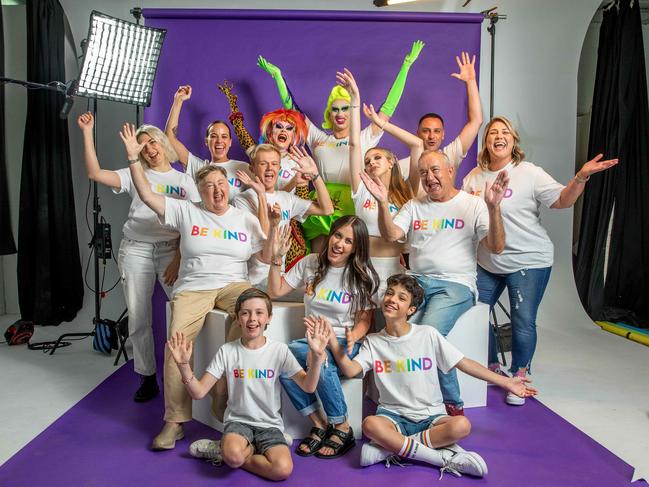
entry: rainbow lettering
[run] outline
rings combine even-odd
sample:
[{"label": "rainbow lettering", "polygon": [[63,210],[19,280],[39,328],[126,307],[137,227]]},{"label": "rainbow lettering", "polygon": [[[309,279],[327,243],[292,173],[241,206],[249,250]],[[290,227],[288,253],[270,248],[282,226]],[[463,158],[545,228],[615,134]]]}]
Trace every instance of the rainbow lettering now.
[{"label": "rainbow lettering", "polygon": [[405,358],[392,361],[388,360],[383,361],[379,360],[375,360],[374,365],[374,371],[377,373],[403,373],[421,371],[427,371],[433,368],[433,360],[429,357],[422,357],[418,358]]},{"label": "rainbow lettering", "polygon": [[465,224],[463,220],[458,218],[446,218],[442,217],[431,220],[413,220],[413,231],[438,230],[452,229],[459,230],[464,228]]},{"label": "rainbow lettering", "polygon": [[279,178],[284,179],[289,179],[293,177],[293,171],[285,169],[280,169],[279,174]]},{"label": "rainbow lettering", "polygon": [[241,180],[235,177],[233,177],[228,179],[228,182],[231,187],[235,187],[236,188],[241,187],[242,183]]},{"label": "rainbow lettering", "polygon": [[272,379],[275,375],[274,369],[248,369],[238,368],[232,370],[234,378],[241,379],[241,380],[248,379]]},{"label": "rainbow lettering", "polygon": [[192,226],[191,235],[192,236],[208,237],[209,236],[223,240],[233,240],[241,242],[248,242],[248,234],[244,232],[239,232],[220,228],[212,229],[208,227],[201,227],[194,225]]},{"label": "rainbow lettering", "polygon": [[[513,197],[512,196],[513,192],[511,188],[507,188],[505,191],[503,198],[505,199]],[[482,190],[474,190],[476,191],[471,191],[470,194],[477,196],[481,196],[482,192]]]},{"label": "rainbow lettering", "polygon": [[[378,205],[376,200],[368,198],[363,204],[363,208],[374,211],[378,209]],[[390,214],[395,213],[399,210],[397,206],[389,202],[388,206]]]},{"label": "rainbow lettering", "polygon": [[179,186],[174,186],[159,184],[155,184],[154,191],[159,194],[167,194],[171,196],[176,195],[184,200],[186,196],[186,190]]},{"label": "rainbow lettering", "polygon": [[351,295],[343,290],[336,291],[331,289],[321,288],[316,295],[316,299],[320,299],[326,301],[333,302],[337,302],[341,304],[346,304],[350,303],[351,299]]}]

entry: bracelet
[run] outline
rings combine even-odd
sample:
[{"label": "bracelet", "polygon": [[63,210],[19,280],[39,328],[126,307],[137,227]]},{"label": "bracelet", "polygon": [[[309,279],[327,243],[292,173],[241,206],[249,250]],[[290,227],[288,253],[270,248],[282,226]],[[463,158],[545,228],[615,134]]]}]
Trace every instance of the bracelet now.
[{"label": "bracelet", "polygon": [[580,173],[577,173],[574,178],[578,183],[584,184],[590,179],[590,175],[585,178],[580,177],[579,174]]},{"label": "bracelet", "polygon": [[320,176],[320,174],[318,173],[314,173],[316,174],[312,174],[311,179],[312,182],[315,182]]},{"label": "bracelet", "polygon": [[139,159],[128,159],[128,164],[131,165],[139,162]]},{"label": "bracelet", "polygon": [[187,365],[190,363],[188,362],[176,362],[176,363],[178,366],[183,365]]},{"label": "bracelet", "polygon": [[388,121],[384,121],[386,122],[381,126],[378,127],[383,131],[385,127],[389,122]]},{"label": "bracelet", "polygon": [[195,378],[195,377],[192,373],[192,376],[188,379],[182,379],[182,383],[186,385],[187,385],[192,382]]},{"label": "bracelet", "polygon": [[280,266],[280,268],[283,264],[282,259],[275,259],[271,260],[271,265],[278,266]]},{"label": "bracelet", "polygon": [[352,109],[353,108],[360,108],[360,105],[350,105]]}]

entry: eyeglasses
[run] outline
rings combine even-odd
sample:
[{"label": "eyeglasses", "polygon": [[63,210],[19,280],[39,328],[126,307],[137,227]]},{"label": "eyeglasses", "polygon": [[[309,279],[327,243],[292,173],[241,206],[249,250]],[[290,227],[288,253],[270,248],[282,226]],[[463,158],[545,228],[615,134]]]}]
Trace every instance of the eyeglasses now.
[{"label": "eyeglasses", "polygon": [[334,107],[332,106],[331,108],[331,112],[334,113],[344,113],[348,112],[350,107],[349,105],[344,105],[346,106]]}]

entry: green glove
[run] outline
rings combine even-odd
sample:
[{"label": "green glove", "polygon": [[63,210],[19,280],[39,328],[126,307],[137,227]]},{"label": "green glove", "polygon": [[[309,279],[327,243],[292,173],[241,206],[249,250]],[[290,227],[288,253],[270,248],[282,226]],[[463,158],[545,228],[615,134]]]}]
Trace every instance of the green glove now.
[{"label": "green glove", "polygon": [[294,109],[294,104],[285,81],[282,76],[280,69],[278,67],[271,63],[261,56],[259,56],[257,64],[269,74],[275,80],[284,108],[289,109]]},{"label": "green glove", "polygon": [[396,109],[402,95],[410,66],[415,62],[424,46],[422,41],[417,40],[413,44],[410,53],[406,56],[399,72],[380,110],[382,112],[391,117]]}]

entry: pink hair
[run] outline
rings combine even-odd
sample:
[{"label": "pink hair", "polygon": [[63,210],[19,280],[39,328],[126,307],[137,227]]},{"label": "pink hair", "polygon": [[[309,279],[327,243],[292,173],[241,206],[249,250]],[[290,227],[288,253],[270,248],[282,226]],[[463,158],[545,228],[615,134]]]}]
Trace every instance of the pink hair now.
[{"label": "pink hair", "polygon": [[277,121],[285,121],[291,124],[295,127],[295,135],[293,145],[298,146],[302,146],[306,141],[308,130],[303,113],[294,110],[278,109],[264,114],[260,122],[260,143],[270,143],[270,137],[272,132],[273,124]]}]

